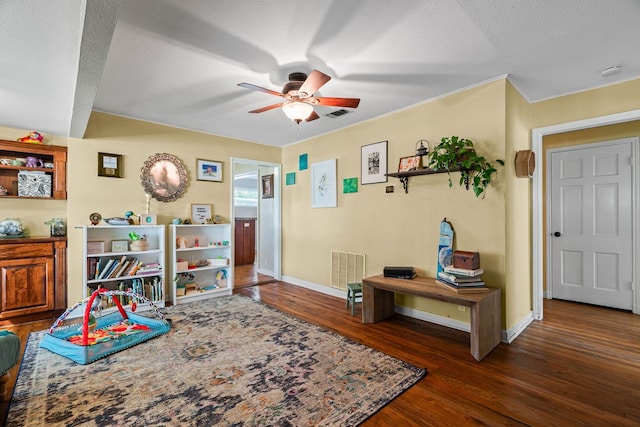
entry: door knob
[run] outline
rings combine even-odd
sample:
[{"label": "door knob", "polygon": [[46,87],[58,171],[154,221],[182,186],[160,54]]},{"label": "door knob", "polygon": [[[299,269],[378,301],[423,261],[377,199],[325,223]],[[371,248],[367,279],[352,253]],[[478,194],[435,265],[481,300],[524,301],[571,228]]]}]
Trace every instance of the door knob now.
[{"label": "door knob", "polygon": [[553,236],[558,237],[562,236],[560,235],[562,234],[558,231],[557,231],[553,233]]}]

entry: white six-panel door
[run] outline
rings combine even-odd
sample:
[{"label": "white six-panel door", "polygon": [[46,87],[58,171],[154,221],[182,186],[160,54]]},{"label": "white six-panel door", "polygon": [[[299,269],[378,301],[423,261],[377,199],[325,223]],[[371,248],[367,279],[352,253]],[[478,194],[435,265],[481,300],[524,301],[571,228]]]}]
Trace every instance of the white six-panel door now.
[{"label": "white six-panel door", "polygon": [[632,164],[631,160],[633,137],[621,140],[550,150],[551,179],[548,187],[551,193],[550,221],[548,225],[551,259],[551,293],[553,298],[557,298],[630,310],[632,309],[633,253],[632,222],[633,215],[632,196]]}]

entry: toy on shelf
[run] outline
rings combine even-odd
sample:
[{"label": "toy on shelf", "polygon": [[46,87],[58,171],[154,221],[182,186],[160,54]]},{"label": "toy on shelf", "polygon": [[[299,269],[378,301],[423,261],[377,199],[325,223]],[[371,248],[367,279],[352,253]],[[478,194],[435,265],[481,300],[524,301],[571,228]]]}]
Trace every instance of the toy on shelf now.
[{"label": "toy on shelf", "polygon": [[42,144],[44,139],[43,135],[38,132],[34,131],[33,131],[28,134],[28,135],[18,139],[17,141],[22,142],[34,143],[38,144]]},{"label": "toy on shelf", "polygon": [[[40,342],[41,347],[72,360],[80,364],[88,364],[109,355],[136,345],[155,337],[167,333],[171,327],[155,304],[143,296],[130,291],[109,290],[102,288],[93,292],[89,298],[66,310],[54,323]],[[159,320],[135,314],[124,309],[120,301],[121,297],[129,297],[132,302],[131,306],[135,307],[136,301],[148,304],[158,314]],[[62,322],[77,308],[81,305],[85,305],[83,321],[79,330],[77,324],[59,327]],[[103,316],[98,315],[101,299],[111,297],[118,310]]]}]

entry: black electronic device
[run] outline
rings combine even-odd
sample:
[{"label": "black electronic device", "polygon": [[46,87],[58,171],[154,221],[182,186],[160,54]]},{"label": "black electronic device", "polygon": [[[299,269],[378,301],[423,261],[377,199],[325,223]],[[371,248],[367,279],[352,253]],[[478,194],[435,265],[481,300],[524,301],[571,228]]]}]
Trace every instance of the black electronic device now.
[{"label": "black electronic device", "polygon": [[417,275],[415,272],[413,267],[395,266],[388,266],[384,268],[383,273],[384,277],[400,278],[405,279],[414,279]]}]

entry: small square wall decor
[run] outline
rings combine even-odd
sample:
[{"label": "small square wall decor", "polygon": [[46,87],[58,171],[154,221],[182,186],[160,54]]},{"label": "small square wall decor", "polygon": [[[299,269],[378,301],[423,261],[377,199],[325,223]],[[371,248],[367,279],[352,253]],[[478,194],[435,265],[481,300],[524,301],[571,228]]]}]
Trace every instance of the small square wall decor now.
[{"label": "small square wall decor", "polygon": [[296,176],[295,172],[291,172],[286,174],[286,185],[295,185],[296,183]]},{"label": "small square wall decor", "polygon": [[299,169],[300,171],[308,169],[308,154],[304,153],[306,154],[301,154],[299,157]]},{"label": "small square wall decor", "polygon": [[358,180],[357,176],[352,178],[347,178],[343,179],[343,194],[352,193],[357,193],[358,191]]}]

